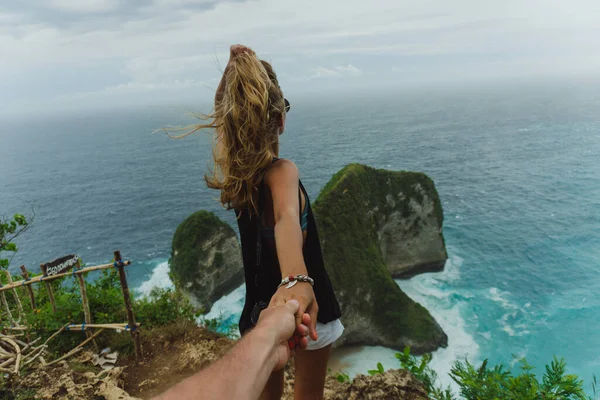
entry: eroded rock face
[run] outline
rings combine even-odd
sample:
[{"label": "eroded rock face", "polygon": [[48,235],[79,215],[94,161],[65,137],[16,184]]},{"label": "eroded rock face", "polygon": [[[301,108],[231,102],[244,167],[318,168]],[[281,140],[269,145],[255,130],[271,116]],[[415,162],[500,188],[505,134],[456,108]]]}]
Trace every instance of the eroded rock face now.
[{"label": "eroded rock face", "polygon": [[244,278],[241,251],[235,231],[227,224],[212,213],[204,211],[198,211],[187,218],[180,224],[175,233],[172,244],[172,255],[170,261],[170,267],[176,287],[188,297],[193,305],[208,312],[214,302],[243,283]]},{"label": "eroded rock face", "polygon": [[[409,195],[402,191],[394,194],[390,193],[386,195],[386,206],[373,212],[377,225],[378,240],[384,263],[394,278],[408,278],[423,272],[438,272],[443,270],[447,256],[442,230],[442,223],[440,201],[435,188],[429,185],[428,178],[422,174],[416,174],[415,178],[420,179],[427,183],[427,189],[419,182],[413,182]],[[390,172],[390,179],[402,180],[403,176],[396,173]]]},{"label": "eroded rock face", "polygon": [[337,344],[380,345],[400,350],[407,346],[412,348],[413,353],[429,352],[447,345],[447,336],[427,310],[407,296],[394,281],[393,277],[405,277],[424,272],[441,270],[447,257],[442,232],[443,215],[439,198],[432,181],[424,174],[419,173],[378,170],[357,164],[351,164],[338,172],[324,188],[314,205],[314,210],[321,238],[326,267],[335,289],[343,312],[342,321],[346,329]]}]

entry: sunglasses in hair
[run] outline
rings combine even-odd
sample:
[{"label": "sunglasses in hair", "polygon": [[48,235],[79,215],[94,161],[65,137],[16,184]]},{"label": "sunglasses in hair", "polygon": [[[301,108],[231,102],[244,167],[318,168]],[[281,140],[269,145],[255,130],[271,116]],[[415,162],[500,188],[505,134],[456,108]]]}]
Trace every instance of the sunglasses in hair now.
[{"label": "sunglasses in hair", "polygon": [[286,113],[290,111],[291,107],[291,106],[290,102],[286,99],[284,98],[285,107],[285,111]]}]

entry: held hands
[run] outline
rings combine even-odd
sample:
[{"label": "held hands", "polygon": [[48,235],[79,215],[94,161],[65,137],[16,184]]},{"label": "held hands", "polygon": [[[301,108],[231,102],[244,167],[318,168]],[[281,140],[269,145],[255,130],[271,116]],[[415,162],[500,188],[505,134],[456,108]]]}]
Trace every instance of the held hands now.
[{"label": "held hands", "polygon": [[293,347],[288,345],[288,341],[294,341],[300,349],[305,349],[308,345],[308,341],[307,337],[311,320],[309,314],[303,314],[301,319],[302,323],[297,326],[295,316],[299,309],[300,305],[297,300],[291,300],[281,305],[274,307],[269,307],[261,312],[257,325],[252,333],[259,335],[265,338],[268,344],[274,346],[272,354],[272,362],[275,370],[283,368],[290,357],[295,355],[295,351]]},{"label": "held hands", "polygon": [[308,323],[309,335],[313,340],[317,340],[318,336],[316,330],[316,325],[318,310],[318,306],[312,286],[308,283],[304,282],[299,282],[289,289],[283,286],[278,289],[272,297],[270,302],[269,307],[278,306],[284,304],[288,301],[293,299],[298,301],[299,305],[298,311],[295,314],[296,327],[300,327],[304,322],[303,317],[306,312],[310,317],[310,322]]}]

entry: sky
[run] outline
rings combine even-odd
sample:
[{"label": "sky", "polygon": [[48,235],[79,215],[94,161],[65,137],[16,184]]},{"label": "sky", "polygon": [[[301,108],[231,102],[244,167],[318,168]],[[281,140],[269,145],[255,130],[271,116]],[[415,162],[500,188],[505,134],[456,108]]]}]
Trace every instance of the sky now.
[{"label": "sky", "polygon": [[600,2],[596,0],[335,0],[238,0],[230,1],[194,0],[2,0],[0,7],[0,114],[60,109],[65,110],[138,104],[185,103],[212,97],[223,67],[227,62],[229,44],[240,43],[253,47],[260,57],[272,62],[285,92],[332,92],[360,88],[379,88],[388,86],[494,81],[509,79],[563,79],[600,76]]}]

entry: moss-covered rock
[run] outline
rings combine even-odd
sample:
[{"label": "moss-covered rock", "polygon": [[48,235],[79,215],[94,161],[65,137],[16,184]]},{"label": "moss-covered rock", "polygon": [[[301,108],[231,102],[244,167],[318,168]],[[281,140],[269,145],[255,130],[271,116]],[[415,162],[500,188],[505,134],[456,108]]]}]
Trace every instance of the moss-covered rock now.
[{"label": "moss-covered rock", "polygon": [[381,345],[398,349],[410,346],[415,353],[428,352],[447,345],[447,336],[427,310],[407,296],[394,281],[392,275],[399,276],[411,275],[417,271],[442,269],[447,256],[441,231],[443,218],[441,204],[433,183],[425,174],[409,172],[395,172],[370,168],[363,165],[351,164],[339,171],[324,188],[313,206],[321,237],[326,267],[337,293],[343,312],[342,320],[346,329],[338,344],[356,344]]},{"label": "moss-covered rock", "polygon": [[170,265],[173,280],[176,287],[189,297],[193,305],[208,312],[212,306],[213,302],[224,296],[243,283],[244,278],[241,252],[235,231],[227,224],[212,213],[205,211],[199,211],[187,217],[178,227],[173,237]]}]

